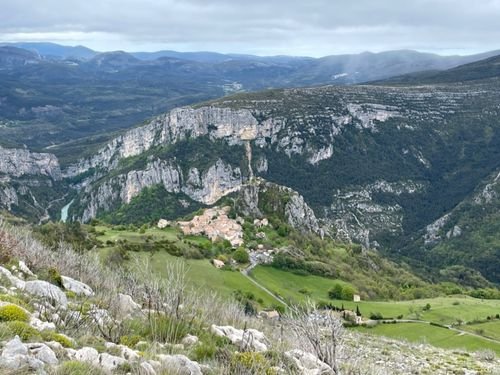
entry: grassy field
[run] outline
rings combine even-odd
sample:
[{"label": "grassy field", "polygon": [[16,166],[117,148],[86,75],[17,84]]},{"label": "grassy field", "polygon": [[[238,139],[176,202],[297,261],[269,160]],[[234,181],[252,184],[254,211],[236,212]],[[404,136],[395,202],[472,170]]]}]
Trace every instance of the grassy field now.
[{"label": "grassy field", "polygon": [[493,350],[498,355],[500,355],[500,344],[495,343],[482,338],[460,333],[452,330],[434,326],[423,323],[400,323],[396,324],[380,324],[373,328],[357,327],[352,329],[365,333],[384,336],[399,339],[403,339],[411,342],[420,343],[426,343],[438,347],[448,349],[461,349],[469,351],[475,351],[487,349]]},{"label": "grassy field", "polygon": [[[482,320],[500,313],[500,300],[484,300],[463,296],[454,296],[406,301],[362,301],[358,303],[351,301],[330,300],[327,294],[334,284],[341,281],[318,276],[300,275],[266,266],[257,266],[251,271],[250,276],[273,293],[292,303],[301,303],[309,299],[316,301],[328,301],[339,307],[355,310],[358,305],[363,316],[367,318],[376,313],[380,314],[385,318],[414,319],[448,325]],[[167,270],[166,264],[173,262],[184,262],[188,281],[195,288],[217,292],[224,297],[231,297],[235,291],[252,294],[262,307],[270,307],[280,304],[277,300],[254,284],[238,271],[222,270],[214,268],[208,259],[188,259],[173,256],[165,251],[137,251],[128,253],[134,258],[144,259],[149,258],[154,270],[160,275],[164,274]],[[399,323],[397,324],[380,324],[374,328],[356,328],[363,332],[395,338],[401,338],[414,342],[426,342],[437,347],[463,349],[470,351],[488,348],[500,355],[500,345],[482,338],[423,323]],[[96,230],[100,233],[98,239],[107,245],[100,250],[104,257],[107,252],[114,248],[114,244],[120,240],[133,244],[139,244],[151,241],[169,240],[174,242],[180,248],[189,248],[193,246],[208,243],[208,239],[201,236],[181,236],[178,228],[168,228],[164,229],[150,228],[141,233],[133,230],[119,230],[115,227],[97,226]],[[490,322],[475,324],[461,324],[460,329],[469,332],[500,340],[500,320],[494,320]],[[425,308],[428,303],[430,309]]]},{"label": "grassy field", "polygon": [[266,266],[257,266],[251,271],[250,276],[275,294],[280,296],[284,299],[293,303],[303,302],[309,299],[316,301],[328,299],[328,290],[332,288],[335,283],[338,282],[345,284],[341,281],[318,276],[310,275],[304,276]]},{"label": "grassy field", "polygon": [[500,320],[495,320],[482,323],[461,326],[460,329],[477,334],[483,335],[490,338],[495,339],[500,341]]},{"label": "grassy field", "polygon": [[[317,276],[302,276],[270,267],[258,266],[250,273],[253,278],[276,294],[290,301],[301,302],[309,298],[318,301],[329,301],[339,307],[343,306],[354,311],[358,305],[363,316],[368,317],[373,313],[379,313],[385,318],[417,319],[443,324],[452,324],[458,321],[467,322],[475,320],[484,320],[488,316],[493,316],[500,313],[500,300],[483,300],[465,296],[455,296],[405,301],[363,301],[356,303],[350,301],[328,300],[328,291],[338,280],[329,279]],[[423,310],[428,303],[431,310]],[[310,293],[300,293],[306,290]]]},{"label": "grassy field", "polygon": [[[164,251],[151,253],[149,252],[129,252],[132,257],[145,259],[149,258],[154,270],[161,275],[165,273],[166,269],[165,265],[172,262],[183,262],[187,273],[187,278],[193,287],[212,291],[216,292],[225,297],[230,297],[235,291],[239,290],[245,293],[250,293],[254,295],[256,300],[263,306],[273,306],[280,303],[267,293],[255,285],[238,271],[221,270],[214,267],[208,259],[188,259],[173,256]],[[163,240],[176,241],[176,245],[181,248],[190,247],[189,242],[200,244],[209,241],[206,237],[198,236],[189,236],[183,237],[184,242],[177,237],[180,232],[177,228],[167,228],[163,229],[151,228],[147,229],[143,234],[136,231],[120,230],[103,226],[97,226],[96,231],[102,234],[97,238],[104,243],[114,243],[119,240],[127,240],[128,243],[142,243],[148,238],[151,240]],[[114,247],[110,246],[100,250],[103,257]]]},{"label": "grassy field", "polygon": [[165,252],[159,252],[152,255],[141,253],[132,254],[137,257],[149,257],[154,270],[161,275],[166,271],[165,264],[173,261],[184,262],[188,280],[195,287],[204,290],[214,291],[225,297],[230,297],[236,290],[240,290],[245,293],[251,293],[255,296],[255,300],[259,301],[264,306],[271,306],[279,304],[274,298],[256,286],[242,274],[237,271],[232,271],[216,269],[207,259],[191,259],[187,260],[182,258],[174,257]]}]

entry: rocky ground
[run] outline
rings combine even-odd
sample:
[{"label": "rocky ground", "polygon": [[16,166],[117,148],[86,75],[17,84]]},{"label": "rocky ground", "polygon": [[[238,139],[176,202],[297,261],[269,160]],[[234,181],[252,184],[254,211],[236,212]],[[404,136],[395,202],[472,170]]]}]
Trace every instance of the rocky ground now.
[{"label": "rocky ground", "polygon": [[[344,330],[339,318],[330,318],[319,325],[311,316],[300,311],[277,319],[268,320],[245,315],[240,305],[218,299],[208,291],[195,295],[182,283],[182,272],[172,267],[166,278],[156,280],[145,263],[123,274],[100,264],[96,259],[67,248],[49,250],[33,239],[30,234],[3,225],[0,229],[0,374],[25,374],[30,373],[64,375],[91,374],[183,375],[220,374],[292,374],[313,375],[342,374],[354,375],[369,374],[500,374],[500,361],[490,352],[473,353],[443,350],[426,345],[417,345]],[[336,360],[330,355],[335,346]]]}]

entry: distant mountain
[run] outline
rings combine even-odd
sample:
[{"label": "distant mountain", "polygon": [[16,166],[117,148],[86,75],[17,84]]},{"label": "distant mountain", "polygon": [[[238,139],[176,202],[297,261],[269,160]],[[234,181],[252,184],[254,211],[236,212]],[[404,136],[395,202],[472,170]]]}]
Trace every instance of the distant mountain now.
[{"label": "distant mountain", "polygon": [[28,50],[34,51],[41,56],[48,58],[66,59],[66,58],[89,59],[96,55],[98,52],[92,50],[86,47],[82,46],[65,46],[53,43],[45,43],[35,42],[31,43],[25,42],[21,42],[19,43],[10,43],[9,45]]},{"label": "distant mountain", "polygon": [[495,51],[496,55],[488,58],[463,65],[443,71],[426,71],[403,75],[390,78],[384,81],[386,83],[399,83],[403,84],[414,83],[438,83],[461,82],[491,78],[500,76],[500,51]]},{"label": "distant mountain", "polygon": [[19,48],[8,46],[0,46],[0,69],[5,68],[10,68],[17,67],[29,64],[38,63],[41,57],[36,53]]},{"label": "distant mountain", "polygon": [[186,53],[171,51],[162,51],[155,53],[128,53],[123,51],[99,53],[84,47],[69,47],[48,43],[22,43],[28,50],[8,45],[0,48],[0,96],[1,100],[0,123],[0,145],[21,147],[25,145],[38,151],[52,152],[63,158],[62,163],[66,163],[66,157],[73,158],[78,156],[74,149],[91,152],[95,146],[112,137],[114,132],[130,128],[144,120],[173,108],[238,92],[247,92],[273,88],[354,84],[422,70],[451,68],[463,62],[473,61],[492,53],[464,57],[456,56],[449,57],[410,51],[396,51],[350,55],[330,56],[318,59],[309,57],[277,56],[264,57],[248,55],[201,52]]}]

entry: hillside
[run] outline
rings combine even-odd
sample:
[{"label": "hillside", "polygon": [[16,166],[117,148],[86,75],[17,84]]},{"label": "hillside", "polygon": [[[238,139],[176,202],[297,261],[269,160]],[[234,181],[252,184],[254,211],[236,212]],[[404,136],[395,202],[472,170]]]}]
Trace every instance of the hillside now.
[{"label": "hillside", "polygon": [[90,155],[121,131],[132,128],[142,121],[174,108],[238,92],[254,91],[272,88],[334,84],[353,84],[427,69],[445,69],[480,59],[493,53],[467,56],[441,56],[410,51],[396,51],[333,56],[318,58],[283,56],[264,57],[247,55],[218,54],[205,52],[189,53],[162,51],[156,53],[96,52],[83,47],[69,47],[46,43],[20,43],[0,46],[0,106],[0,144],[5,147],[28,147],[34,151],[56,153],[63,165],[73,162],[80,156]]},{"label": "hillside", "polygon": [[[88,253],[75,252],[68,244],[60,243],[51,249],[38,242],[26,228],[16,228],[0,223],[1,266],[0,325],[2,338],[0,361],[0,369],[6,373],[104,374],[162,374],[167,373],[199,375],[206,374],[235,374],[248,375],[284,373],[295,375],[318,373],[329,375],[359,371],[364,374],[405,374],[416,371],[441,375],[463,370],[487,373],[495,370],[499,364],[494,353],[500,350],[495,344],[465,333],[459,341],[469,347],[471,351],[438,349],[429,345],[417,345],[346,329],[342,325],[350,322],[345,318],[348,310],[337,312],[308,308],[291,310],[276,320],[256,317],[245,312],[240,304],[222,299],[214,292],[194,290],[185,280],[181,263],[172,263],[165,268],[166,274],[161,278],[156,277],[150,262],[138,262],[134,267],[120,268],[114,264],[102,263]],[[385,324],[374,325],[383,329]]]}]

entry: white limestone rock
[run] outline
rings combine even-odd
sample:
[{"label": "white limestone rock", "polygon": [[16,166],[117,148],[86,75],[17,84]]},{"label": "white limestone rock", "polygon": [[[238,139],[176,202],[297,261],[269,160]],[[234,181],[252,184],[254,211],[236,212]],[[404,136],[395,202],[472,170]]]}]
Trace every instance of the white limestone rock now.
[{"label": "white limestone rock", "polygon": [[161,363],[163,367],[167,368],[167,370],[173,371],[178,375],[202,375],[202,372],[200,366],[197,362],[191,360],[184,355],[176,354],[178,355],[159,355],[157,356]]},{"label": "white limestone rock", "polygon": [[80,296],[82,295],[87,297],[90,296],[94,295],[94,292],[91,287],[86,284],[69,277],[65,276],[61,276],[62,282],[63,285],[65,289],[71,291]]},{"label": "white limestone rock", "polygon": [[246,331],[229,326],[220,326],[212,325],[211,330],[215,335],[223,337],[227,337],[233,344],[238,346],[244,349],[250,349],[259,352],[263,352],[268,350],[269,342],[263,333],[257,330],[253,329],[247,329]]},{"label": "white limestone rock", "polygon": [[33,295],[44,298],[47,298],[59,306],[66,307],[68,303],[67,298],[65,294],[61,289],[56,286],[45,281],[39,280],[33,281],[27,281],[25,284],[25,291]]},{"label": "white limestone rock", "polygon": [[299,349],[295,349],[285,353],[286,356],[292,360],[293,360],[301,372],[302,375],[333,375],[334,373],[331,367],[319,359],[311,353],[305,352]]}]

